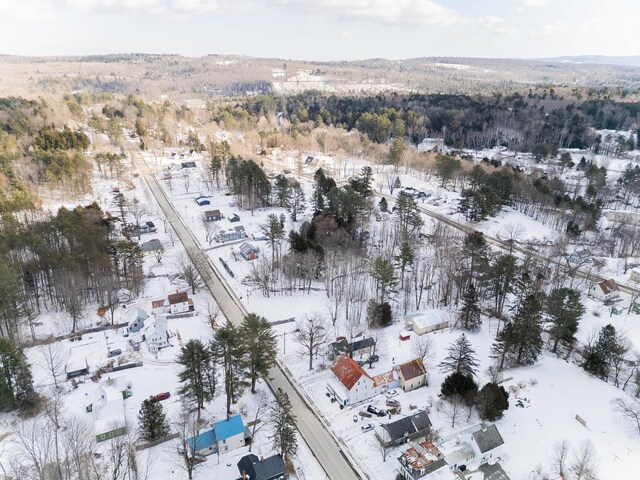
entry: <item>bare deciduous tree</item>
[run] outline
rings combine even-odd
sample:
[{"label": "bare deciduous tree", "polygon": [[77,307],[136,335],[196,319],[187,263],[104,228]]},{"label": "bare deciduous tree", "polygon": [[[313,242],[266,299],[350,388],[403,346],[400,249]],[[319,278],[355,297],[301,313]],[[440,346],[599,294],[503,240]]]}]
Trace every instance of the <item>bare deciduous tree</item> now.
[{"label": "bare deciduous tree", "polygon": [[183,254],[177,259],[177,271],[176,276],[187,284],[187,285],[191,290],[194,295],[197,289],[201,288],[203,286],[203,282],[199,272],[189,257]]},{"label": "bare deciduous tree", "polygon": [[322,345],[324,345],[328,337],[325,320],[320,314],[313,314],[309,315],[305,315],[305,319],[297,322],[297,327],[296,338],[303,349],[303,355],[309,356],[309,370],[313,370],[313,360],[318,354]]},{"label": "bare deciduous tree", "polygon": [[[270,407],[269,402],[269,398],[264,390],[259,390],[254,397],[255,401],[255,411],[253,420],[253,424],[251,428],[251,438],[254,439],[256,434],[263,428],[266,423],[263,420]],[[254,442],[252,441],[249,448],[250,453]]]},{"label": "bare deciduous tree", "polygon": [[640,403],[626,400],[621,398],[616,398],[613,402],[615,412],[624,419],[626,419],[636,433],[640,434]]},{"label": "bare deciduous tree", "polygon": [[441,401],[439,407],[440,405],[440,410],[449,421],[451,422],[450,427],[452,428],[456,426],[459,422],[461,418],[465,411],[465,403],[461,397],[454,395],[447,399],[447,401]]},{"label": "bare deciduous tree", "polygon": [[65,373],[65,367],[67,358],[67,354],[61,344],[56,342],[53,342],[39,347],[39,355],[45,367],[51,376],[56,390],[58,387],[58,382]]},{"label": "bare deciduous tree", "polygon": [[562,440],[555,443],[553,453],[552,451],[551,460],[552,466],[558,475],[563,478],[565,476],[570,449],[569,444],[566,440]]},{"label": "bare deciduous tree", "polygon": [[197,417],[194,412],[191,412],[187,404],[183,403],[181,410],[176,420],[173,425],[174,431],[178,434],[179,450],[182,458],[179,466],[184,469],[187,473],[189,480],[193,479],[193,473],[199,462],[198,456],[189,444],[188,438],[196,437],[200,432],[200,429]]},{"label": "bare deciduous tree", "polygon": [[573,472],[575,480],[597,480],[597,462],[596,453],[592,443],[587,440],[582,445],[579,451],[575,453],[571,466],[571,471]]},{"label": "bare deciduous tree", "polygon": [[154,250],[154,256],[158,264],[160,264],[162,259],[165,252],[165,251],[163,247],[157,248],[159,249]]},{"label": "bare deciduous tree", "polygon": [[435,346],[432,336],[426,334],[422,335],[414,335],[412,342],[412,349],[413,353],[417,356],[424,362],[425,360],[432,359],[434,354]]}]

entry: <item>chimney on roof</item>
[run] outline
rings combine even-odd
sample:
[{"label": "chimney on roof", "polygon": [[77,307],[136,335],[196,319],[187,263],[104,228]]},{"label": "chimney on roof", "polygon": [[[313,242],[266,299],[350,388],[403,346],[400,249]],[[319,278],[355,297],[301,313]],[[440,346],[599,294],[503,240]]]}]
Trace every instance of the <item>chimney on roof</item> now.
[{"label": "chimney on roof", "polygon": [[264,456],[262,455],[261,455],[260,460],[261,464],[264,460]]}]

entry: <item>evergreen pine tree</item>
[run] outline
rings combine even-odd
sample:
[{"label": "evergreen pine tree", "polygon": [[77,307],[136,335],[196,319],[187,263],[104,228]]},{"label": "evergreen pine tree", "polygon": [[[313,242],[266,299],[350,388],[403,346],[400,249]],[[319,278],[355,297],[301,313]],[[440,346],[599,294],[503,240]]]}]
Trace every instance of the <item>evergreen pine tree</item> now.
[{"label": "evergreen pine tree", "polygon": [[466,236],[463,245],[463,255],[467,262],[468,266],[468,277],[470,281],[474,282],[478,273],[486,270],[488,263],[488,246],[485,238],[483,232],[474,231]]},{"label": "evergreen pine tree", "polygon": [[285,206],[290,214],[291,221],[296,222],[298,218],[298,215],[302,213],[306,209],[305,196],[304,191],[301,186],[297,181],[292,188],[292,192]]},{"label": "evergreen pine tree", "polygon": [[250,313],[245,317],[239,329],[239,333],[244,342],[244,346],[247,356],[248,370],[251,383],[251,392],[256,394],[256,382],[259,377],[267,378],[269,371],[276,363],[277,348],[276,339],[270,324],[265,318],[254,313]]},{"label": "evergreen pine tree", "polygon": [[518,270],[516,258],[512,255],[504,255],[498,256],[488,270],[488,280],[495,299],[494,308],[498,318],[501,318],[504,308],[504,304],[509,293],[512,293]]},{"label": "evergreen pine tree", "polygon": [[550,337],[553,342],[552,350],[555,354],[560,341],[570,344],[574,344],[579,321],[586,310],[580,300],[580,293],[575,290],[567,288],[555,288],[547,298],[545,304],[545,311],[552,324],[549,330]]},{"label": "evergreen pine tree", "polygon": [[276,205],[280,207],[285,207],[289,201],[291,197],[291,190],[290,186],[289,181],[286,176],[282,174],[278,174],[275,178],[274,184],[273,193],[275,200]]},{"label": "evergreen pine tree", "polygon": [[463,399],[468,405],[472,404],[478,392],[478,386],[473,379],[471,375],[466,375],[459,372],[454,372],[446,377],[441,387],[441,392],[444,398],[455,396]]},{"label": "evergreen pine tree", "polygon": [[0,338],[0,411],[18,409],[23,412],[27,412],[34,408],[38,401],[38,396],[33,387],[33,381],[30,366],[21,348],[11,340],[7,338]]},{"label": "evergreen pine tree", "polygon": [[483,386],[481,390],[478,392],[476,400],[476,406],[481,420],[496,421],[502,418],[504,410],[509,409],[509,404],[508,400],[509,396],[508,392],[502,387],[493,382],[490,382]]},{"label": "evergreen pine tree", "polygon": [[200,340],[195,339],[188,342],[182,349],[176,360],[178,364],[182,366],[182,370],[178,376],[179,380],[182,385],[178,392],[185,397],[189,402],[196,405],[199,419],[201,410],[204,406],[204,402],[211,400],[211,393],[207,386],[207,369],[210,368],[211,356],[209,351]]},{"label": "evergreen pine tree", "polygon": [[463,298],[463,305],[460,312],[459,319],[459,324],[463,329],[476,332],[481,328],[481,313],[478,302],[475,286],[470,282]]},{"label": "evergreen pine tree", "polygon": [[406,241],[401,244],[399,253],[394,258],[397,265],[400,270],[401,289],[404,289],[405,272],[407,268],[414,260],[415,256],[412,248],[410,244]]},{"label": "evergreen pine tree", "polygon": [[450,372],[458,372],[467,375],[474,375],[479,365],[475,352],[465,334],[463,333],[447,348],[448,354],[440,364],[440,370],[445,373]]},{"label": "evergreen pine tree", "polygon": [[595,345],[587,350],[585,361],[582,367],[587,371],[605,380],[608,378],[612,360],[620,346],[615,328],[610,324],[601,328],[598,338]]},{"label": "evergreen pine tree", "polygon": [[237,329],[231,323],[216,332],[215,343],[215,355],[223,369],[227,411],[227,419],[231,414],[231,404],[236,403],[247,385],[247,370],[246,351]]},{"label": "evergreen pine tree", "polygon": [[507,321],[502,329],[497,333],[495,341],[491,349],[492,357],[497,359],[498,365],[498,369],[501,370],[505,368],[505,365],[514,346],[517,340],[514,330],[513,324],[511,321]]},{"label": "evergreen pine tree", "polygon": [[142,402],[138,417],[140,437],[148,441],[152,441],[167,435],[169,432],[169,426],[166,420],[166,416],[160,403],[149,399],[146,399]]},{"label": "evergreen pine tree", "polygon": [[277,215],[273,214],[268,214],[265,224],[260,225],[260,228],[270,244],[272,253],[272,265],[275,261],[276,245],[284,238],[285,234],[284,228],[282,227]]},{"label": "evergreen pine tree", "polygon": [[397,217],[399,226],[403,236],[405,238],[414,232],[424,224],[416,201],[412,195],[402,190],[398,195],[394,210]]},{"label": "evergreen pine tree", "polygon": [[275,394],[275,401],[270,410],[270,422],[273,429],[271,438],[274,443],[274,449],[280,452],[285,459],[290,459],[297,451],[296,423],[296,418],[292,411],[292,407],[287,394],[279,387]]},{"label": "evergreen pine tree", "polygon": [[543,343],[542,337],[541,304],[538,298],[533,295],[529,295],[522,303],[512,320],[514,334],[516,341],[514,347],[515,363],[519,365],[530,365],[534,363],[541,351]]}]

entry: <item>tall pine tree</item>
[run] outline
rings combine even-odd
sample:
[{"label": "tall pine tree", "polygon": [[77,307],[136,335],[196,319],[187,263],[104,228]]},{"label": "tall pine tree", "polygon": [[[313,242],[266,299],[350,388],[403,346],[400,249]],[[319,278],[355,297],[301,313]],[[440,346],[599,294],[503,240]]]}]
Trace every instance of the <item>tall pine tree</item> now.
[{"label": "tall pine tree", "polygon": [[618,338],[616,328],[609,324],[601,328],[595,345],[587,348],[585,359],[583,366],[584,369],[602,379],[607,380],[610,372],[612,362],[621,347]]},{"label": "tall pine tree", "polygon": [[476,332],[481,328],[481,312],[478,303],[477,293],[473,283],[470,282],[464,295],[463,300],[463,305],[460,312],[459,319],[459,324],[463,329]]},{"label": "tall pine tree", "polygon": [[547,298],[545,304],[545,311],[552,325],[549,329],[549,333],[550,337],[553,342],[552,350],[555,354],[560,341],[565,343],[571,345],[575,342],[575,335],[578,329],[579,320],[586,311],[580,299],[580,293],[575,290],[567,288],[558,288],[553,290]]},{"label": "tall pine tree", "polygon": [[179,390],[180,394],[197,407],[198,415],[199,420],[201,411],[204,406],[204,402],[211,400],[211,392],[207,385],[208,376],[207,371],[211,366],[211,354],[201,341],[197,340],[191,340],[183,347],[177,359],[177,363],[182,366],[182,370],[178,376],[179,380],[182,385]]},{"label": "tall pine tree", "polygon": [[448,354],[440,364],[440,369],[445,373],[452,373],[457,372],[470,376],[475,375],[477,369],[479,365],[475,352],[465,334],[463,332],[448,348]]},{"label": "tall pine tree", "polygon": [[542,337],[541,304],[538,298],[534,295],[529,295],[522,303],[516,314],[513,318],[513,322],[514,333],[517,340],[514,346],[515,363],[519,365],[530,365],[534,363],[541,351],[543,343]]},{"label": "tall pine tree", "polygon": [[36,405],[38,401],[38,396],[33,387],[33,381],[30,366],[21,348],[11,340],[7,338],[0,338],[0,411],[18,409],[23,412],[27,412],[33,409]]},{"label": "tall pine tree", "polygon": [[277,352],[277,345],[276,338],[270,324],[265,318],[254,313],[250,313],[245,317],[240,327],[239,332],[243,340],[247,356],[247,360],[249,376],[251,383],[251,392],[256,394],[256,383],[259,377],[268,378],[269,370],[275,365]]},{"label": "tall pine tree", "polygon": [[247,371],[246,350],[238,331],[231,323],[216,332],[215,343],[215,355],[223,369],[227,411],[227,419],[231,414],[231,404],[236,403],[247,385]]},{"label": "tall pine tree", "polygon": [[169,426],[166,420],[166,416],[160,403],[149,399],[146,399],[142,402],[138,417],[139,423],[139,432],[141,437],[149,442],[165,436],[169,433]]},{"label": "tall pine tree", "polygon": [[296,418],[292,411],[292,407],[287,394],[279,387],[275,394],[275,401],[271,407],[270,416],[270,422],[272,426],[272,433],[271,438],[274,443],[274,449],[280,452],[285,459],[290,459],[297,451],[296,423]]}]

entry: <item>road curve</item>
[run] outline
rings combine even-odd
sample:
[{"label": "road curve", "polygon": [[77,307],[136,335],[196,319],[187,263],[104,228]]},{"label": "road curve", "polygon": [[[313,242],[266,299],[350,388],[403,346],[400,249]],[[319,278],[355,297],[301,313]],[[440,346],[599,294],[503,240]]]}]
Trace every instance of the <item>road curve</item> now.
[{"label": "road curve", "polygon": [[[130,153],[135,165],[147,184],[201,276],[207,287],[228,320],[237,326],[241,323],[247,311],[227,283],[219,274],[207,256],[201,250],[195,238],[185,225],[170,202],[150,168],[138,152],[131,148]],[[281,367],[277,366],[271,370],[267,383],[272,392],[280,388],[289,396],[296,419],[298,430],[330,480],[347,480],[360,479],[361,476],[345,456],[343,451],[310,406],[305,401]]]}]

